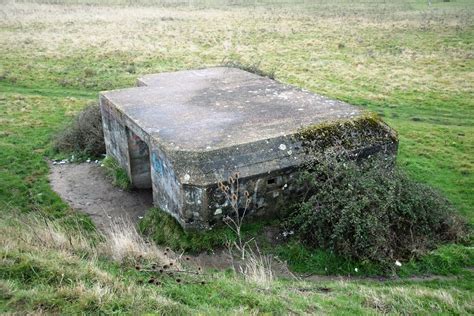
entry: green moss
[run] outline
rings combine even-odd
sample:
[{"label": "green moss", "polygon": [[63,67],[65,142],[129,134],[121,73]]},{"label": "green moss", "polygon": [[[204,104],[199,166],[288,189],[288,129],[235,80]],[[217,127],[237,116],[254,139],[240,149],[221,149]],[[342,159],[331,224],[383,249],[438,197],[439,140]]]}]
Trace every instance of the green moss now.
[{"label": "green moss", "polygon": [[302,141],[303,147],[316,149],[319,150],[339,145],[344,147],[347,150],[357,149],[363,146],[386,143],[388,141],[398,144],[398,139],[396,133],[381,120],[379,116],[374,113],[366,112],[364,114],[353,119],[337,120],[313,125],[302,129],[296,134],[296,138]]},{"label": "green moss", "polygon": [[350,119],[335,120],[314,125],[303,128],[296,134],[296,138],[303,142],[303,147],[321,150],[333,146],[340,145],[349,150],[359,148],[364,145],[372,145],[389,141],[394,143],[398,143],[398,138],[395,132],[388,127],[380,118],[377,114],[370,112],[365,112],[363,115]]}]

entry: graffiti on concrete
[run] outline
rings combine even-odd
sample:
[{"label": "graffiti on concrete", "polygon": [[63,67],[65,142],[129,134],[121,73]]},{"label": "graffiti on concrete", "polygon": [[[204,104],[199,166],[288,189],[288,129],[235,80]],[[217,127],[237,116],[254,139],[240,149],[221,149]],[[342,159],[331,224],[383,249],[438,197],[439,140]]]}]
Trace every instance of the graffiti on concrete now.
[{"label": "graffiti on concrete", "polygon": [[159,158],[156,152],[153,152],[151,158],[152,156],[152,164],[153,168],[158,174],[163,175],[163,164],[161,160]]}]

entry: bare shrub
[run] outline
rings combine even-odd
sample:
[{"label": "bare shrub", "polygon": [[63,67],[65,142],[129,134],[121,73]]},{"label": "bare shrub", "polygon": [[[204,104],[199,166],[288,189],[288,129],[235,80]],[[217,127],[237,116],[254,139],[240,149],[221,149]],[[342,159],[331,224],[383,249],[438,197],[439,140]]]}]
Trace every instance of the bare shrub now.
[{"label": "bare shrub", "polygon": [[53,145],[56,150],[64,152],[71,152],[86,156],[99,156],[105,153],[105,147],[102,123],[102,119],[100,109],[98,103],[94,103],[89,105],[75,117],[74,121],[58,134],[56,136],[53,142]]},{"label": "bare shrub", "polygon": [[[237,171],[234,175],[230,176],[227,183],[219,182],[218,187],[224,194],[228,203],[231,208],[230,212],[223,219],[224,223],[236,234],[237,240],[226,243],[235,268],[236,264],[239,272],[243,275],[244,279],[250,282],[255,283],[266,288],[270,286],[274,278],[271,265],[273,257],[264,255],[261,253],[257,244],[253,238],[249,240],[243,240],[241,230],[246,215],[249,210],[249,206],[251,201],[248,191],[241,192],[239,174]],[[237,263],[233,262],[236,258]]]},{"label": "bare shrub", "polygon": [[[219,182],[218,187],[224,194],[228,204],[230,205],[231,209],[230,213],[223,218],[224,223],[236,234],[237,240],[233,242],[229,243],[229,247],[237,249],[240,253],[241,260],[245,259],[246,249],[247,246],[250,241],[243,242],[241,230],[243,222],[248,210],[251,201],[250,196],[248,191],[245,191],[242,197],[239,181],[239,174],[238,172],[228,178],[228,186],[222,182]],[[241,207],[242,203],[242,199],[245,207]]]}]

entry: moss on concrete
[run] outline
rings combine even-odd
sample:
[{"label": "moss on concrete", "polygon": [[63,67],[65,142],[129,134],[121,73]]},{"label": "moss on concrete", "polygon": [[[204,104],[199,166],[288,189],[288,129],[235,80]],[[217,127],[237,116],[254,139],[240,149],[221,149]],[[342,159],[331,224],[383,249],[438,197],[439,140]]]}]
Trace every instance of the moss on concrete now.
[{"label": "moss on concrete", "polygon": [[295,135],[297,140],[301,141],[304,148],[309,149],[316,149],[321,150],[335,146],[340,146],[347,150],[351,150],[366,146],[371,146],[379,144],[385,144],[390,141],[397,145],[398,139],[396,132],[388,127],[380,118],[377,114],[371,112],[367,112],[362,115],[354,118],[328,121],[303,128]]}]

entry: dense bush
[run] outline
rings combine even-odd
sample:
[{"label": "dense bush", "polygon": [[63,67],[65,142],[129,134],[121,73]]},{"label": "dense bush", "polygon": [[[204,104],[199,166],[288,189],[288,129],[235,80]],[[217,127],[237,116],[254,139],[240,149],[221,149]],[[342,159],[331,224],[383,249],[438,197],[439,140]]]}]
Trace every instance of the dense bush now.
[{"label": "dense bush", "polygon": [[293,226],[304,243],[309,246],[332,250],[337,254],[353,259],[374,261],[383,263],[398,259],[405,259],[418,256],[442,243],[459,241],[466,237],[467,224],[457,216],[451,204],[437,192],[426,185],[415,182],[391,163],[379,157],[375,157],[364,161],[356,162],[345,159],[327,158],[313,164],[312,170],[305,172],[302,179],[307,189],[307,194],[305,199],[291,216],[289,222]]},{"label": "dense bush", "polygon": [[77,115],[73,122],[55,137],[53,147],[59,151],[73,153],[84,156],[90,156],[97,157],[105,153],[105,148],[102,121],[99,105],[95,103],[90,105],[89,105]]}]

